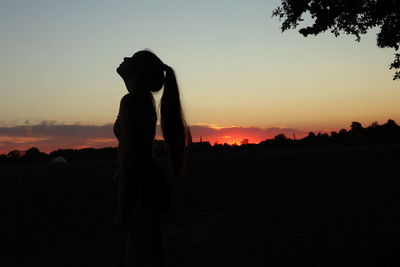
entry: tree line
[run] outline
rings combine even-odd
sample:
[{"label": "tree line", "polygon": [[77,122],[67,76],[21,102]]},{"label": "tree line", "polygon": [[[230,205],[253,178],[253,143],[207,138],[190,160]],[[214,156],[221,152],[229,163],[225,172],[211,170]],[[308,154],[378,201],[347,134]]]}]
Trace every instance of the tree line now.
[{"label": "tree line", "polygon": [[361,123],[356,121],[352,122],[349,130],[343,129],[337,132],[333,131],[330,133],[317,133],[311,132],[304,138],[297,140],[287,138],[284,134],[280,134],[269,140],[262,141],[259,145],[264,146],[278,147],[291,146],[307,147],[324,146],[343,146],[391,144],[400,143],[400,126],[398,126],[394,120],[390,119],[384,124],[380,126],[376,121],[367,127],[363,127]]},{"label": "tree line", "polygon": [[[349,130],[343,129],[329,133],[318,133],[310,132],[306,137],[299,139],[289,138],[284,134],[278,134],[273,138],[265,140],[257,144],[251,144],[248,139],[244,139],[240,145],[236,144],[231,145],[227,144],[216,144],[212,145],[208,142],[192,143],[188,148],[188,153],[241,150],[260,149],[274,149],[307,148],[333,146],[349,146],[372,145],[381,145],[400,144],[400,127],[394,120],[390,119],[385,123],[381,125],[375,122],[364,128],[361,123],[356,121],[352,122]],[[68,161],[110,159],[116,159],[118,154],[118,148],[109,147],[97,149],[93,148],[73,149],[59,149],[47,154],[40,151],[37,147],[33,147],[25,151],[13,150],[5,154],[0,154],[0,164],[26,163],[45,162],[61,156]],[[165,155],[165,147],[162,140],[155,140],[155,145],[154,147],[156,155]]]},{"label": "tree line", "polygon": [[10,151],[6,154],[0,154],[0,164],[27,163],[47,162],[57,158],[57,157],[61,157],[67,161],[93,160],[100,159],[111,159],[117,157],[117,148],[108,147],[104,148],[97,149],[93,148],[73,149],[60,149],[53,151],[49,154],[42,152],[36,147],[33,147],[25,151],[15,150]]}]

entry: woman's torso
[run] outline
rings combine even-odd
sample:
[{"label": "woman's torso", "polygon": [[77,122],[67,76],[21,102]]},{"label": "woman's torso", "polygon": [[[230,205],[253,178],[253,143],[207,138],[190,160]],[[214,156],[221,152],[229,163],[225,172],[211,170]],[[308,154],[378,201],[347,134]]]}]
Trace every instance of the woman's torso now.
[{"label": "woman's torso", "polygon": [[[129,94],[123,97],[129,99],[123,103],[129,107],[120,108],[120,113],[114,125],[114,133],[119,142],[119,160],[121,160],[124,154],[133,155],[136,161],[132,161],[132,168],[135,168],[135,177],[130,177],[127,179],[138,179],[138,207],[145,209],[166,211],[169,210],[170,204],[169,185],[164,172],[153,155],[153,142],[155,137],[157,117],[152,98],[141,95],[133,95]],[[124,144],[120,142],[124,138],[129,139],[136,144],[124,148]],[[124,133],[127,133],[131,136],[123,136]],[[130,130],[122,130],[124,127]],[[121,115],[123,118],[121,121]]]}]

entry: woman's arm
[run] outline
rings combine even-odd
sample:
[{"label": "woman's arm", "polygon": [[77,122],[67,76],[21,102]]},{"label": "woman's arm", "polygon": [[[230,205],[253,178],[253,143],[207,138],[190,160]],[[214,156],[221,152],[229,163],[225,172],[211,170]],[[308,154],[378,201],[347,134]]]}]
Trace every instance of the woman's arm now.
[{"label": "woman's arm", "polygon": [[139,205],[139,178],[145,174],[146,168],[146,164],[151,160],[152,150],[152,140],[154,136],[155,124],[156,118],[153,118],[150,111],[153,106],[151,100],[143,96],[128,94],[122,98],[119,113],[119,118],[121,134],[121,138],[120,142],[121,146],[120,175],[118,183],[118,208],[120,216],[126,223],[128,212]]},{"label": "woman's arm", "polygon": [[117,213],[116,218],[117,222],[122,224],[126,228],[127,220],[128,211],[137,206],[138,193],[138,182],[135,173],[135,160],[137,160],[137,156],[135,152],[136,134],[134,130],[135,119],[132,113],[133,108],[132,105],[131,96],[128,94],[121,99],[119,114],[120,134],[120,173],[118,181]]}]

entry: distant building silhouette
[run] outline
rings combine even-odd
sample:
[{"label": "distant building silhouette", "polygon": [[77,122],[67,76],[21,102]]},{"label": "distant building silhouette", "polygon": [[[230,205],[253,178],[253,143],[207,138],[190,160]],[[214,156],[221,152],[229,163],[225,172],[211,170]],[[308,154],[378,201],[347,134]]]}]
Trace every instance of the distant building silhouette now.
[{"label": "distant building silhouette", "polygon": [[204,141],[203,143],[201,136],[200,138],[200,142],[193,142],[188,148],[190,152],[206,152],[211,151],[212,147],[210,142],[208,141]]},{"label": "distant building silhouette", "polygon": [[53,163],[67,163],[67,160],[62,156],[58,156],[54,158],[50,161]]}]

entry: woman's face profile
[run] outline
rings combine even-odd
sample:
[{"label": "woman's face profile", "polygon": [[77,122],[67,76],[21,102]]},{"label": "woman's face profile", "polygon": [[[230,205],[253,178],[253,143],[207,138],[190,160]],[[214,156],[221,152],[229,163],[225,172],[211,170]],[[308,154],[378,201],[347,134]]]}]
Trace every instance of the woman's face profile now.
[{"label": "woman's face profile", "polygon": [[141,91],[151,91],[155,92],[160,90],[164,82],[164,73],[162,68],[163,64],[155,55],[149,52],[145,51],[139,51],[131,57],[124,57],[123,61],[116,70],[117,72],[125,82],[129,88],[128,87],[128,91],[134,90]]},{"label": "woman's face profile", "polygon": [[130,57],[124,57],[123,61],[121,63],[118,67],[117,69],[117,73],[124,79],[128,77],[126,76],[133,76],[135,72],[134,56]]}]

